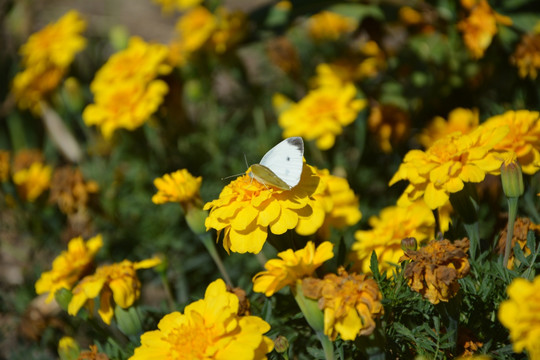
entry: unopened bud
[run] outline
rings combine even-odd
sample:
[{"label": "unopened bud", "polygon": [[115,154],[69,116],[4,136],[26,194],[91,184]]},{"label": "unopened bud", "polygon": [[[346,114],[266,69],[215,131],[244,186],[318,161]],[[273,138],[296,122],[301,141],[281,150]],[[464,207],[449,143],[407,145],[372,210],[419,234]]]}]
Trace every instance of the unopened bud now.
[{"label": "unopened bud", "polygon": [[274,341],[274,344],[276,352],[281,353],[279,354],[284,353],[288,350],[289,346],[289,343],[286,337],[279,335],[279,337],[278,335]]},{"label": "unopened bud", "polygon": [[524,193],[524,189],[523,178],[521,168],[515,153],[511,152],[512,153],[505,154],[503,162],[501,166],[501,178],[504,194],[509,198],[516,198],[520,196]]},{"label": "unopened bud", "polygon": [[409,237],[401,240],[401,247],[403,251],[416,251],[417,249],[417,240],[413,237]]}]

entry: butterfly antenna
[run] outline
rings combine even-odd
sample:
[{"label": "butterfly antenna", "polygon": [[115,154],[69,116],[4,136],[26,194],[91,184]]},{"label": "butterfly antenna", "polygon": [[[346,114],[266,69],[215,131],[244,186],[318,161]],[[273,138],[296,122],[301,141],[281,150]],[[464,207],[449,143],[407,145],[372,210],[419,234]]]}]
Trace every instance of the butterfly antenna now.
[{"label": "butterfly antenna", "polygon": [[222,177],[221,180],[225,180],[230,178],[237,177],[241,175],[243,175],[246,173],[238,173],[240,174],[236,174],[225,177]]},{"label": "butterfly antenna", "polygon": [[244,153],[245,165],[246,163],[246,168],[249,168],[249,165],[248,165],[246,153]]}]

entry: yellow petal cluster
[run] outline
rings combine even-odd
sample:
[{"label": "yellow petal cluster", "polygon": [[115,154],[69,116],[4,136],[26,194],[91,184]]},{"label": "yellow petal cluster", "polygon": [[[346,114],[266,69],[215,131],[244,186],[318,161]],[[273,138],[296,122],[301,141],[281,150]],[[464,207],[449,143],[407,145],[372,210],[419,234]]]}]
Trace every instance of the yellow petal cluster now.
[{"label": "yellow petal cluster", "polygon": [[308,21],[308,30],[309,34],[314,40],[321,41],[327,41],[329,40],[334,41],[339,39],[343,36],[351,33],[357,28],[357,22],[355,19],[348,17],[329,11],[323,11],[310,17]]},{"label": "yellow petal cluster", "polygon": [[494,149],[500,152],[506,152],[511,151],[515,153],[524,173],[532,175],[540,169],[540,113],[535,111],[521,110],[516,111],[508,111],[503,114],[492,117],[486,120],[482,125],[485,129],[494,129],[507,126],[510,132],[501,140],[494,145]]},{"label": "yellow petal cluster", "polygon": [[149,44],[137,37],[131,37],[127,48],[113,55],[97,73],[90,86],[94,96],[94,103],[87,106],[83,113],[83,119],[86,125],[90,126],[94,125],[99,126],[104,138],[110,138],[116,129],[122,128],[133,130],[143,125],[161,104],[168,91],[168,86],[163,80],[157,79],[158,76],[168,74],[172,69],[170,65],[166,63],[169,53],[167,46],[160,44]]},{"label": "yellow petal cluster", "polygon": [[184,11],[196,6],[200,4],[203,0],[151,0],[155,3],[160,5],[164,13],[171,13],[175,10]]},{"label": "yellow petal cluster", "polygon": [[518,278],[514,279],[507,289],[509,299],[501,303],[498,314],[499,320],[510,331],[510,338],[513,344],[513,349],[516,353],[520,353],[526,350],[531,360],[540,360],[540,276],[536,276],[533,281],[529,281],[523,278]]},{"label": "yellow petal cluster", "polygon": [[360,230],[355,232],[355,241],[352,246],[352,257],[355,262],[355,269],[359,269],[362,273],[371,273],[370,266],[371,255],[375,250],[379,265],[380,272],[391,270],[386,274],[391,277],[393,264],[398,264],[400,257],[404,255],[401,245],[401,240],[410,237],[415,238],[418,244],[433,238],[435,234],[435,219],[432,210],[426,205],[424,201],[420,200],[404,207],[396,206],[390,206],[383,209],[378,216],[372,216],[369,220],[370,230]]},{"label": "yellow petal cluster", "polygon": [[469,248],[469,240],[465,238],[452,243],[448,240],[434,240],[430,242],[425,246],[416,251],[407,250],[405,254],[399,261],[412,260],[405,267],[404,275],[411,289],[421,294],[425,298],[433,304],[438,304],[440,301],[447,302],[456,295],[460,287],[458,280],[464,277],[469,273],[470,269],[468,258],[466,253]]},{"label": "yellow petal cluster", "polygon": [[524,34],[514,53],[511,58],[511,62],[518,68],[519,74],[521,78],[529,77],[534,80],[537,76],[540,68],[540,33],[535,34]]},{"label": "yellow petal cluster", "polygon": [[450,194],[458,192],[463,189],[465,182],[477,183],[482,182],[487,174],[497,174],[503,161],[492,149],[509,133],[507,125],[495,128],[484,128],[480,127],[468,134],[453,133],[437,141],[426,151],[412,150],[408,152],[398,170],[389,183],[391,185],[401,180],[408,180],[409,184],[398,201],[398,205],[405,205],[422,197],[431,209],[439,208],[448,202]]},{"label": "yellow petal cluster", "polygon": [[360,111],[366,107],[367,103],[364,99],[356,99],[357,95],[357,91],[355,87],[351,82],[339,87],[322,87],[312,90],[302,99],[297,103],[293,103],[284,111],[279,116],[279,124],[283,129],[283,137],[300,136],[308,140],[316,140],[316,146],[322,150],[327,150],[334,146],[336,136],[343,132],[343,127],[353,123],[356,119]]},{"label": "yellow petal cluster", "polygon": [[307,245],[302,249],[295,251],[291,249],[278,253],[279,259],[272,259],[266,262],[265,267],[265,271],[260,272],[253,277],[253,291],[263,293],[267,296],[271,296],[278,291],[287,286],[294,285],[297,280],[312,275],[316,269],[329,259],[333,258],[333,244],[327,241],[316,247],[313,242],[308,241]]},{"label": "yellow petal cluster", "polygon": [[439,116],[435,117],[422,132],[418,137],[419,142],[427,149],[436,141],[452,133],[457,132],[464,134],[469,133],[477,127],[479,123],[479,112],[475,109],[456,108],[449,113],[447,122],[444,118]]},{"label": "yellow petal cluster", "polygon": [[168,202],[178,202],[182,204],[195,203],[200,201],[200,196],[199,191],[203,177],[195,177],[189,173],[188,169],[182,169],[170,174],[165,174],[163,177],[154,179],[154,184],[159,191],[152,197],[152,202],[156,204],[162,204]]},{"label": "yellow petal cluster", "polygon": [[377,104],[372,106],[368,120],[368,126],[370,131],[375,135],[375,139],[382,151],[388,154],[392,152],[397,145],[405,141],[409,133],[410,127],[410,119],[408,113],[399,107],[391,104]]},{"label": "yellow petal cluster", "polygon": [[108,265],[103,265],[98,268],[94,274],[85,277],[72,289],[73,296],[68,306],[68,313],[73,316],[77,315],[78,311],[85,305],[92,311],[97,297],[99,296],[100,307],[98,310],[99,315],[106,324],[110,324],[114,313],[113,301],[117,305],[123,308],[128,308],[140,297],[141,284],[136,274],[136,270],[140,269],[149,268],[159,265],[162,261],[158,258],[152,258],[137,262],[132,262],[128,260]]},{"label": "yellow petal cluster", "polygon": [[368,335],[372,334],[376,326],[375,319],[383,314],[384,310],[381,302],[382,295],[376,282],[363,274],[347,273],[344,268],[340,267],[337,274],[328,274],[322,279],[307,278],[303,280],[302,288],[305,296],[319,300],[319,306],[324,312],[324,332],[331,340],[335,340],[339,334],[343,340],[354,340],[358,336]]},{"label": "yellow petal cluster", "polygon": [[86,40],[80,34],[86,29],[86,23],[76,11],[72,10],[67,13],[56,22],[48,25],[41,30],[31,35],[26,43],[21,47],[22,63],[24,70],[15,76],[12,89],[19,107],[23,109],[30,109],[37,114],[41,113],[39,102],[50,92],[56,88],[72,62],[76,54],[86,46]]},{"label": "yellow petal cluster", "polygon": [[25,200],[31,202],[35,200],[46,190],[50,187],[52,173],[52,169],[51,167],[40,162],[34,162],[27,168],[16,171],[13,175],[13,181],[17,187],[17,191],[20,197]]},{"label": "yellow petal cluster", "polygon": [[49,303],[57,291],[63,288],[70,290],[74,284],[91,269],[95,255],[103,244],[101,235],[98,235],[85,242],[81,237],[74,238],[69,241],[67,250],[62,252],[52,263],[52,270],[42,273],[35,285],[35,289],[37,294],[49,293],[47,300]]},{"label": "yellow petal cluster", "polygon": [[146,332],[141,337],[141,346],[136,348],[131,360],[169,359],[182,360],[197,360],[226,359],[247,360],[263,360],[273,348],[273,341],[262,334],[270,330],[270,325],[260,318],[255,316],[238,316],[239,301],[237,296],[227,291],[224,281],[219,278],[207,287],[204,298],[186,306],[183,314],[179,312],[173,312],[163,317],[158,324],[158,330]]},{"label": "yellow petal cluster", "polygon": [[317,169],[317,173],[324,185],[324,191],[319,195],[314,196],[322,202],[326,215],[323,224],[318,232],[322,239],[330,239],[330,228],[340,229],[354,225],[360,220],[362,215],[359,209],[359,203],[358,198],[350,187],[348,181],[344,178],[330,174],[329,170],[323,169]]},{"label": "yellow petal cluster", "polygon": [[493,36],[498,33],[497,25],[500,24],[508,26],[512,24],[512,20],[508,17],[496,13],[490,6],[487,0],[461,0],[461,5],[469,11],[468,17],[460,21],[457,25],[458,29],[463,33],[463,37],[465,44],[474,58],[478,59],[483,57],[485,51],[491,43]]},{"label": "yellow petal cluster", "polygon": [[290,190],[282,190],[269,185],[264,185],[253,179],[248,175],[244,175],[233,181],[221,191],[219,198],[205,204],[204,210],[211,210],[205,222],[207,230],[212,228],[218,231],[218,238],[222,235],[224,250],[242,253],[259,253],[267,238],[269,229],[273,234],[280,235],[293,228],[299,235],[312,235],[320,228],[324,220],[324,210],[321,203],[313,196],[322,191],[322,185],[315,171],[311,166],[304,164],[303,170],[299,184]]}]

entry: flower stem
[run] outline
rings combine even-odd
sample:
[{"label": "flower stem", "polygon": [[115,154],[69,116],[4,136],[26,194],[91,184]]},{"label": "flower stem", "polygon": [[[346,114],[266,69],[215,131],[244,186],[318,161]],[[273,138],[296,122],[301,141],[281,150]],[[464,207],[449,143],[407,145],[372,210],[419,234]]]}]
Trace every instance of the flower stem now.
[{"label": "flower stem", "polygon": [[503,263],[504,267],[507,267],[510,255],[514,227],[514,223],[517,215],[517,211],[518,197],[509,197],[508,200],[508,209],[509,207],[508,220],[507,235],[504,254]]},{"label": "flower stem", "polygon": [[206,248],[208,252],[214,261],[225,281],[228,286],[233,287],[233,284],[221,259],[218,253],[213,240],[209,233],[202,234],[198,234],[200,239]]},{"label": "flower stem", "polygon": [[316,333],[322,345],[326,360],[333,360],[334,358],[334,350],[332,341],[323,333],[319,331],[316,332]]}]

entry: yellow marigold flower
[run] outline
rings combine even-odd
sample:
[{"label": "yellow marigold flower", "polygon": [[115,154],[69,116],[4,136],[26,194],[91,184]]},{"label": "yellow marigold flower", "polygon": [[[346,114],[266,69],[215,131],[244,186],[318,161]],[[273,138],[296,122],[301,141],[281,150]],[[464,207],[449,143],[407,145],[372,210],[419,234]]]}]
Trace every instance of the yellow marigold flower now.
[{"label": "yellow marigold flower", "polygon": [[283,134],[284,138],[295,136],[301,136],[308,140],[316,140],[317,147],[323,150],[329,149],[334,145],[335,137],[343,132],[343,127],[348,125],[355,121],[359,113],[368,103],[362,99],[356,99],[357,91],[354,85],[350,83],[339,88],[331,87],[325,87],[316,89],[311,91],[301,100],[297,103],[292,105],[286,110],[279,115],[279,125],[284,129]]},{"label": "yellow marigold flower", "polygon": [[176,25],[176,30],[180,38],[180,42],[182,50],[190,54],[198,50],[209,40],[217,26],[217,21],[216,16],[203,6],[198,6],[193,8],[183,15],[178,21]]},{"label": "yellow marigold flower", "polygon": [[8,180],[10,171],[10,152],[5,150],[0,150],[0,182],[3,182]]},{"label": "yellow marigold flower", "polygon": [[456,193],[463,189],[465,182],[477,183],[483,181],[486,174],[495,174],[499,172],[502,161],[492,149],[507,135],[509,130],[507,126],[493,128],[479,128],[468,134],[453,133],[437,141],[426,151],[412,150],[408,152],[398,170],[389,183],[391,185],[400,180],[408,180],[410,183],[399,200],[397,205],[405,205],[422,197],[431,209],[439,208],[449,201],[449,193]]},{"label": "yellow marigold flower", "polygon": [[41,114],[40,102],[43,98],[57,87],[64,75],[65,70],[54,66],[50,66],[45,69],[39,69],[35,67],[28,68],[17,74],[14,79],[12,90],[17,101],[19,108],[24,109],[29,109],[36,114]]},{"label": "yellow marigold flower", "polygon": [[473,56],[478,59],[482,57],[485,51],[491,43],[493,37],[497,32],[497,25],[500,24],[508,26],[512,24],[512,20],[508,17],[496,13],[490,6],[487,0],[476,0],[472,1],[466,0],[461,0],[462,5],[470,11],[468,17],[460,21],[457,25],[458,29],[462,32],[465,44]]},{"label": "yellow marigold flower", "polygon": [[532,282],[522,278],[518,278],[514,279],[507,289],[509,299],[501,303],[498,314],[500,322],[509,330],[514,352],[520,353],[526,350],[530,359],[535,360],[540,359],[540,310],[537,305],[540,304],[540,276],[536,276]]},{"label": "yellow marigold flower", "polygon": [[376,282],[365,275],[353,273],[348,274],[343,267],[339,267],[338,274],[327,274],[322,280],[311,278],[304,279],[302,287],[305,296],[319,300],[319,306],[324,312],[324,333],[332,340],[336,340],[338,333],[343,340],[354,340],[357,336],[371,335],[375,328],[375,318],[380,317],[384,311],[381,301],[382,295]]},{"label": "yellow marigold flower", "polygon": [[[355,241],[352,246],[352,256],[355,261],[355,269],[359,269],[363,273],[371,273],[370,262],[372,252],[375,251],[381,272],[394,269],[392,264],[398,264],[399,260],[404,253],[401,247],[401,240],[407,238],[415,238],[419,244],[435,237],[435,219],[432,210],[426,205],[424,201],[420,200],[413,203],[406,207],[394,206],[390,206],[383,209],[378,216],[372,216],[369,220],[370,230],[360,230],[355,232]],[[391,276],[393,272],[389,271],[386,276]]]},{"label": "yellow marigold flower", "polygon": [[479,115],[478,110],[474,109],[457,108],[448,113],[448,121],[439,116],[435,117],[421,133],[418,138],[419,142],[426,148],[428,148],[436,141],[452,133],[457,132],[464,134],[469,133],[477,127],[479,123]]},{"label": "yellow marigold flower", "polygon": [[73,214],[86,209],[87,205],[90,200],[90,195],[96,193],[99,189],[98,184],[94,181],[85,181],[79,168],[73,168],[70,166],[64,166],[55,170],[51,183],[49,201],[57,204],[60,210],[65,214]]},{"label": "yellow marigold flower", "polygon": [[410,119],[407,113],[402,109],[396,106],[388,104],[378,104],[371,107],[371,111],[368,120],[368,126],[371,132],[375,134],[375,137],[381,150],[386,153],[391,153],[394,147],[406,139],[410,128]]},{"label": "yellow marigold flower", "polygon": [[466,253],[469,248],[469,240],[465,238],[452,243],[447,240],[433,240],[425,246],[416,251],[407,250],[405,254],[399,261],[412,260],[405,267],[404,275],[411,289],[419,293],[433,304],[437,304],[441,301],[448,302],[450,298],[456,295],[460,287],[457,280],[466,276],[470,272],[470,267]]},{"label": "yellow marigold flower", "polygon": [[50,302],[58,290],[64,288],[69,290],[77,281],[89,271],[93,264],[93,260],[98,250],[102,247],[103,243],[101,235],[97,235],[85,242],[81,237],[74,238],[69,241],[67,251],[63,251],[53,262],[51,271],[42,273],[40,278],[35,285],[35,289],[37,294],[49,293],[47,301]]},{"label": "yellow marigold flower", "polygon": [[195,178],[189,173],[187,169],[182,169],[170,174],[165,174],[163,177],[154,179],[154,184],[159,191],[152,197],[152,202],[156,204],[162,204],[168,202],[178,202],[182,204],[197,203],[201,201],[199,191],[202,181],[202,177]]},{"label": "yellow marigold flower", "polygon": [[272,186],[264,185],[253,179],[248,175],[244,175],[233,181],[222,190],[218,199],[205,203],[204,210],[211,210],[205,222],[207,230],[211,228],[216,229],[218,233],[218,238],[223,234],[223,244],[225,251],[259,253],[266,240],[269,229],[273,234],[280,235],[293,228],[299,235],[310,235],[315,233],[323,223],[324,217],[324,209],[314,196],[322,191],[322,185],[319,178],[311,166],[304,164],[303,171],[299,184],[290,190],[281,190]]},{"label": "yellow marigold flower", "polygon": [[278,253],[279,259],[272,259],[266,262],[265,267],[265,271],[260,272],[253,277],[253,291],[263,293],[269,297],[283,288],[295,284],[297,280],[312,275],[316,269],[329,259],[333,258],[333,244],[327,241],[324,242],[316,248],[314,242],[308,241],[307,245],[302,249],[295,251],[291,249]]},{"label": "yellow marigold flower", "polygon": [[216,9],[215,13],[216,23],[216,27],[210,38],[210,45],[216,53],[220,54],[225,52],[241,41],[245,35],[247,20],[246,15],[240,11],[231,11],[226,8],[221,6]]},{"label": "yellow marigold flower", "polygon": [[[540,235],[540,225],[534,223],[528,218],[517,217],[514,224],[513,236],[511,242],[511,249],[510,256],[507,267],[513,270],[515,259],[513,250],[517,242],[525,255],[526,256],[531,255],[531,250],[527,246],[527,240],[528,232],[531,231],[535,232],[536,237]],[[499,236],[499,240],[497,245],[496,252],[500,254],[504,254],[507,235],[507,226],[501,232]]]},{"label": "yellow marigold flower", "polygon": [[13,174],[13,181],[17,186],[17,190],[20,196],[27,201],[32,202],[40,196],[45,190],[49,188],[52,174],[52,169],[51,167],[40,162],[34,162],[29,168],[20,170]]},{"label": "yellow marigold flower", "polygon": [[538,69],[540,69],[540,33],[535,34],[524,34],[514,53],[511,58],[511,62],[518,68],[519,74],[521,78],[529,77],[534,80],[538,74]]},{"label": "yellow marigold flower", "polygon": [[186,306],[183,314],[179,312],[174,312],[164,316],[158,324],[158,330],[146,332],[141,337],[141,345],[136,349],[130,360],[171,359],[184,360],[222,359],[233,358],[239,360],[263,360],[273,348],[273,341],[262,334],[270,330],[270,325],[260,318],[255,316],[238,316],[239,302],[237,296],[227,291],[224,281],[219,278],[207,287],[204,298]]},{"label": "yellow marigold flower", "polygon": [[140,297],[141,284],[136,274],[136,270],[140,269],[149,268],[159,265],[162,261],[158,258],[152,258],[137,262],[132,262],[127,260],[109,265],[100,266],[93,275],[89,275],[83,278],[72,291],[73,296],[68,306],[68,314],[75,316],[85,303],[92,311],[96,298],[99,296],[100,307],[98,312],[102,319],[106,324],[110,324],[114,313],[112,301],[117,305],[123,308],[128,308]]},{"label": "yellow marigold flower", "polygon": [[324,240],[330,238],[330,227],[338,229],[354,225],[360,220],[362,215],[359,209],[359,203],[358,198],[350,187],[348,181],[344,178],[330,174],[329,170],[323,169],[321,170],[317,169],[317,173],[325,185],[323,193],[316,196],[323,204],[326,214],[323,224],[319,230],[319,233]]},{"label": "yellow marigold flower", "polygon": [[201,4],[203,0],[151,0],[155,3],[161,5],[163,13],[171,13],[175,10],[184,11]]},{"label": "yellow marigold flower", "polygon": [[416,25],[421,24],[424,20],[422,15],[420,12],[409,6],[402,6],[399,10],[399,19],[407,25]]},{"label": "yellow marigold flower", "polygon": [[492,117],[486,120],[481,126],[488,131],[498,128],[507,126],[510,132],[501,140],[494,144],[494,150],[505,152],[511,151],[515,153],[524,173],[531,175],[537,172],[540,168],[540,113],[535,111],[520,110],[516,111],[508,111],[503,114]]},{"label": "yellow marigold flower", "polygon": [[329,11],[323,11],[310,17],[308,21],[308,27],[309,35],[314,39],[319,41],[326,40],[337,40],[343,36],[351,33],[357,28],[357,20]]}]

